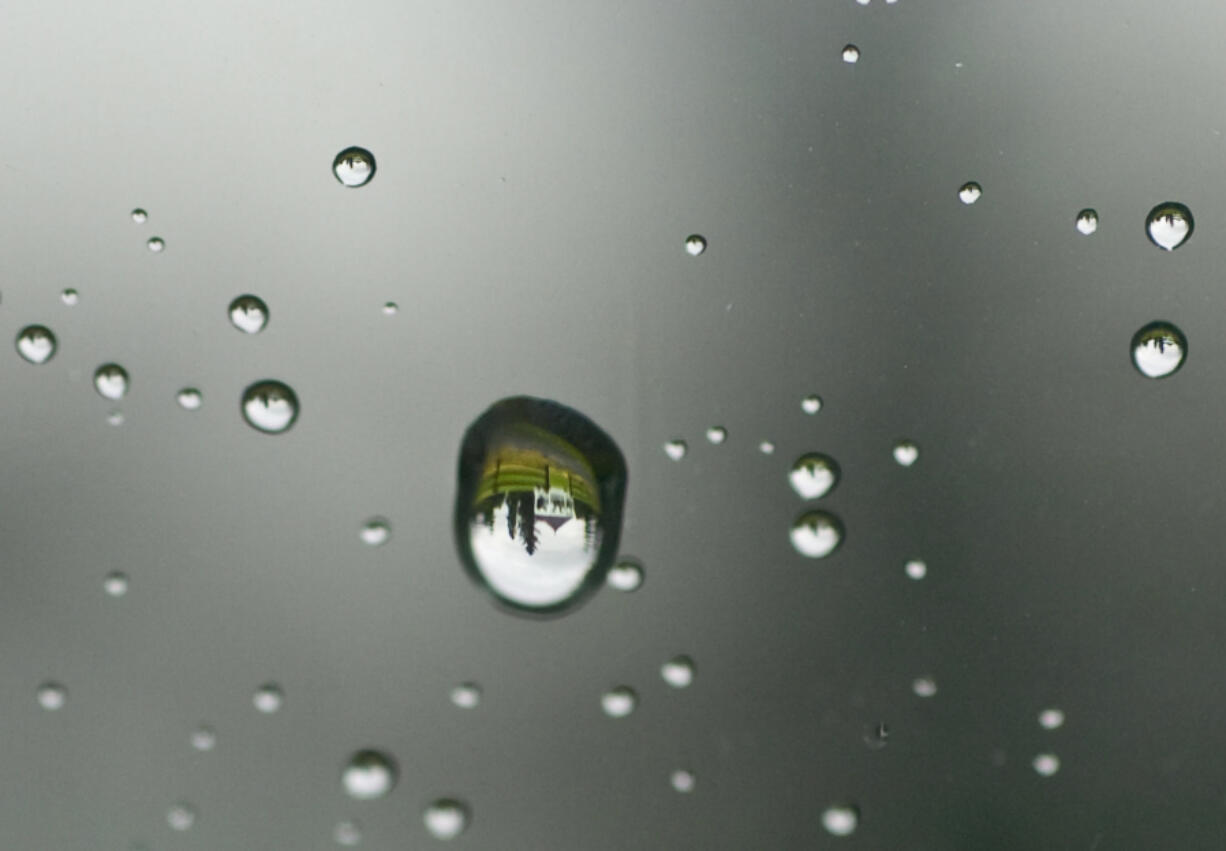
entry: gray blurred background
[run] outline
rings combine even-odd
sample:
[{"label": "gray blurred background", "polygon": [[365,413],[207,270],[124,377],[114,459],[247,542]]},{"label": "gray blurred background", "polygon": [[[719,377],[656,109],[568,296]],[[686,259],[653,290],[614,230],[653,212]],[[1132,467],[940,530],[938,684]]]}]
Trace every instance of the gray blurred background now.
[{"label": "gray blurred background", "polygon": [[[1221,2],[932,0],[799,3],[382,2],[8,3],[1,10],[0,334],[45,323],[60,342],[46,365],[0,356],[7,405],[0,406],[0,847],[7,849],[329,849],[337,821],[359,821],[365,849],[435,848],[421,811],[440,796],[466,801],[472,822],[451,847],[478,849],[1212,849],[1226,846],[1222,558],[1226,171]],[[607,588],[582,609],[555,621],[522,620],[497,609],[460,569],[449,530],[461,433],[492,401],[523,392],[582,410],[619,442],[631,471],[622,550],[642,561],[647,581],[632,595]],[[837,458],[844,480],[815,506],[838,514],[848,531],[842,548],[824,561],[800,557],[787,534],[805,504],[787,486],[788,467],[805,450]],[[1128,360],[1132,333],[1154,319],[1174,321],[1190,340],[1188,363],[1165,381],[1142,378]],[[264,377],[288,382],[303,406],[290,432],[261,435],[239,416],[242,388]],[[383,800],[353,801],[339,783],[345,759],[364,747],[394,755],[401,780]],[[1168,199],[1192,209],[1196,233],[1172,254],[1146,241],[1144,214]],[[346,189],[330,173],[334,155],[352,144],[371,150],[379,168],[368,186]],[[231,328],[225,308],[243,292],[264,298],[272,318],[256,336]],[[132,388],[117,404],[93,391],[94,368],[112,360],[128,369]],[[620,684],[638,691],[638,711],[618,720],[601,713],[600,694]],[[680,691],[661,680],[659,665],[680,652],[696,659],[695,683]],[[856,832],[838,838],[823,828],[823,811],[847,802],[860,808]],[[279,714],[257,713],[251,695],[270,680],[286,693]],[[386,546],[364,546],[358,531],[375,514],[392,522]],[[481,684],[481,706],[460,710],[448,695],[463,680]],[[69,691],[63,709],[44,711],[35,694],[50,679]],[[913,468],[896,465],[890,447],[905,436],[921,447]],[[197,812],[190,831],[172,831],[166,813],[180,801]],[[194,751],[188,737],[201,722],[217,730],[215,750]],[[126,596],[108,597],[102,579],[116,569],[131,578]],[[1044,731],[1036,716],[1050,706],[1066,712],[1064,727]],[[1098,210],[1097,234],[1074,230],[1080,208]],[[204,393],[199,412],[175,404],[184,385]],[[886,747],[866,748],[863,730],[885,721]],[[692,793],[670,787],[674,769],[694,772]],[[1039,753],[1059,756],[1054,777],[1031,767]],[[956,195],[968,179],[984,187],[973,207]],[[677,436],[691,448],[678,463],[661,446]],[[698,258],[683,249],[692,232],[710,243]],[[912,557],[929,565],[921,582],[903,574]],[[810,392],[825,400],[815,417],[799,407]],[[915,678],[932,677],[938,693],[917,697]]]}]

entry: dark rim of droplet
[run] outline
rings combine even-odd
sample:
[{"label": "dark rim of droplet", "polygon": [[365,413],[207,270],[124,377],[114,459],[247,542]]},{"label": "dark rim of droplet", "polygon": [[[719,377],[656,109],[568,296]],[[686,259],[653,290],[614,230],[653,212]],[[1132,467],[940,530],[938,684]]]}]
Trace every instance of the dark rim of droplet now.
[{"label": "dark rim of droplet", "polygon": [[793,472],[800,468],[804,462],[823,463],[832,476],[832,482],[828,489],[818,497],[806,497],[806,499],[817,499],[827,496],[837,488],[842,478],[841,468],[835,459],[823,453],[817,452],[807,452],[798,457],[789,473]]},{"label": "dark rim of droplet", "polygon": [[[370,183],[375,175],[376,169],[376,162],[372,153],[368,150],[358,146],[351,146],[339,152],[333,160],[333,173],[338,182],[347,188],[360,188]],[[350,158],[363,158],[369,163],[370,173],[363,182],[353,184],[345,183],[337,172],[343,161]]]},{"label": "dark rim of droplet", "polygon": [[236,297],[231,301],[227,309],[227,317],[237,329],[246,333],[252,333],[234,323],[233,314],[238,310],[256,306],[261,312],[264,319],[258,331],[262,331],[268,324],[270,320],[270,310],[264,300],[253,294],[247,293]]},{"label": "dark rim of droplet", "polygon": [[[1144,377],[1154,379],[1162,379],[1173,375],[1180,370],[1187,361],[1189,350],[1188,340],[1181,330],[1171,322],[1158,320],[1149,323],[1138,330],[1133,336],[1130,344],[1129,357],[1134,366]],[[1159,375],[1149,375],[1141,371],[1136,359],[1137,349],[1151,338],[1159,335],[1173,338],[1180,347],[1181,357],[1175,367],[1169,372]]]},{"label": "dark rim of droplet", "polygon": [[[1192,235],[1194,228],[1194,218],[1189,208],[1184,204],[1177,202],[1164,202],[1155,206],[1147,215],[1145,221],[1145,230],[1147,238],[1156,246],[1165,251],[1172,251],[1186,244]],[[1187,222],[1187,232],[1179,243],[1171,248],[1162,245],[1155,240],[1149,228],[1156,218],[1161,218],[1171,214],[1177,214]]]},{"label": "dark rim of droplet", "polygon": [[[300,408],[296,394],[293,389],[283,382],[273,379],[265,379],[251,383],[243,392],[240,397],[240,412],[244,421],[259,432],[266,434],[281,434],[290,430],[296,422],[300,412]],[[291,415],[285,426],[279,429],[266,429],[247,416],[246,405],[251,397],[276,392],[284,396],[291,406]]]}]

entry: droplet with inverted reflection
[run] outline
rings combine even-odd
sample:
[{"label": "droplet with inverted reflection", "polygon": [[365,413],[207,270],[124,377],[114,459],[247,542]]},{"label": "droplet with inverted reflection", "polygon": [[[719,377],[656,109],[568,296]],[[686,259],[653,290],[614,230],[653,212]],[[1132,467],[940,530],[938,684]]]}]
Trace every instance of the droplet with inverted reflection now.
[{"label": "droplet with inverted reflection", "polygon": [[1077,216],[1075,224],[1076,229],[1082,234],[1087,236],[1092,234],[1097,230],[1098,224],[1098,216],[1095,210],[1086,208],[1080,211]]},{"label": "droplet with inverted reflection", "polygon": [[258,688],[253,697],[253,705],[261,712],[267,714],[273,714],[280,711],[284,703],[284,694],[280,687],[274,683],[266,683]]},{"label": "droplet with inverted reflection", "polygon": [[494,404],[468,428],[461,443],[454,525],[460,559],[472,578],[508,610],[530,614],[555,614],[571,609],[604,583],[618,546],[627,476],[624,458],[610,437],[584,415],[554,401],[516,396]]},{"label": "droplet with inverted reflection", "polygon": [[119,364],[109,363],[98,367],[94,376],[94,382],[97,392],[105,398],[115,400],[122,398],[126,394],[128,387],[128,376],[125,369]]},{"label": "droplet with inverted reflection", "polygon": [[394,761],[386,754],[373,750],[362,750],[352,756],[342,772],[342,784],[347,794],[356,799],[366,800],[384,797],[394,788],[398,778],[398,770]]},{"label": "droplet with inverted reflection", "polygon": [[818,499],[825,495],[838,483],[840,475],[840,467],[834,459],[821,453],[807,453],[796,460],[789,474],[789,481],[794,491],[804,499]]},{"label": "droplet with inverted reflection", "polygon": [[426,808],[423,814],[423,823],[432,837],[442,840],[451,840],[459,836],[467,827],[470,817],[467,805],[456,799],[441,799],[433,802]]},{"label": "droplet with inverted reflection", "polygon": [[685,441],[681,439],[674,439],[664,443],[664,450],[666,455],[673,461],[679,461],[683,459],[688,451],[688,447]]},{"label": "droplet with inverted reflection", "polygon": [[148,251],[155,253],[160,253],[164,250],[165,244],[163,239],[155,236],[150,238],[147,242]]},{"label": "droplet with inverted reflection", "polygon": [[835,836],[848,836],[855,832],[858,825],[859,813],[858,809],[855,805],[845,804],[830,806],[823,812],[822,819],[823,825],[828,832]]},{"label": "droplet with inverted reflection", "polygon": [[1055,754],[1047,753],[1037,755],[1034,759],[1032,764],[1034,769],[1040,776],[1047,777],[1053,776],[1060,769],[1060,760]]},{"label": "droplet with inverted reflection", "polygon": [[359,534],[361,542],[371,547],[384,545],[390,538],[391,533],[390,522],[383,517],[372,517],[362,527]]},{"label": "droplet with inverted reflection", "polygon": [[979,184],[973,181],[963,184],[960,188],[958,194],[959,199],[966,205],[974,204],[982,196],[982,190]]},{"label": "droplet with inverted reflection", "polygon": [[44,710],[53,711],[59,710],[66,704],[67,696],[67,689],[62,685],[55,682],[46,682],[39,687],[36,694],[37,701]]},{"label": "droplet with inverted reflection", "polygon": [[262,331],[267,324],[269,317],[269,311],[266,304],[257,296],[246,294],[234,298],[228,308],[228,315],[234,327],[248,334],[254,334]]},{"label": "droplet with inverted reflection", "polygon": [[821,397],[815,394],[807,396],[802,399],[801,406],[804,413],[813,415],[819,412],[823,403]]},{"label": "droplet with inverted reflection", "polygon": [[619,559],[610,569],[607,578],[607,583],[617,590],[624,592],[634,592],[642,585],[644,578],[644,571],[642,565],[635,560],[628,558]]},{"label": "droplet with inverted reflection", "polygon": [[244,391],[241,401],[241,408],[244,418],[253,428],[265,433],[280,433],[290,429],[299,414],[299,404],[295,392],[287,385],[277,380],[264,380],[252,384]]},{"label": "droplet with inverted reflection", "polygon": [[1167,322],[1157,321],[1148,324],[1137,331],[1131,340],[1131,356],[1135,367],[1141,374],[1151,378],[1164,378],[1179,370],[1185,361],[1188,349],[1187,339],[1177,327]]},{"label": "droplet with inverted reflection", "polygon": [[182,802],[169,807],[166,817],[168,825],[175,831],[188,831],[194,826],[197,816],[193,807],[189,804]]},{"label": "droplet with inverted reflection", "polygon": [[854,64],[858,62],[860,55],[859,49],[856,45],[848,44],[843,48],[842,57],[844,62],[850,64]]},{"label": "droplet with inverted reflection", "polygon": [[117,571],[106,574],[103,583],[104,591],[110,596],[115,597],[119,597],[123,596],[127,593],[129,585],[129,580],[125,573]]},{"label": "droplet with inverted reflection", "polygon": [[481,699],[481,690],[478,684],[471,682],[465,682],[453,688],[450,694],[451,702],[456,706],[463,709],[473,709],[479,706]]},{"label": "droplet with inverted reflection", "polygon": [[828,556],[837,549],[843,539],[843,527],[839,518],[832,514],[822,511],[811,511],[803,514],[794,521],[790,536],[793,547],[802,555],[812,558],[822,558]]},{"label": "droplet with inverted reflection", "polygon": [[896,442],[892,451],[894,459],[900,466],[906,467],[910,467],[918,460],[919,450],[917,444],[907,439],[903,439]]},{"label": "droplet with inverted reflection", "polygon": [[719,445],[725,442],[727,436],[727,432],[725,428],[721,426],[714,426],[707,429],[706,436],[709,442],[714,445]]},{"label": "droplet with inverted reflection", "polygon": [[615,718],[623,718],[631,714],[637,706],[637,695],[634,690],[626,686],[618,686],[604,693],[601,698],[601,708],[608,717]]},{"label": "droplet with inverted reflection", "polygon": [[134,222],[139,224],[145,222],[148,217],[147,212],[143,209],[137,208],[132,210],[131,217]]},{"label": "droplet with inverted reflection", "polygon": [[375,160],[371,152],[363,148],[354,146],[345,149],[338,153],[334,159],[333,166],[333,172],[339,182],[348,187],[354,188],[366,185],[373,177],[376,167]]},{"label": "droplet with inverted reflection", "polygon": [[216,747],[217,739],[216,732],[210,727],[206,725],[200,725],[190,734],[190,741],[191,745],[195,750],[203,752],[210,751]]},{"label": "droplet with inverted reflection", "polygon": [[1053,730],[1063,726],[1065,719],[1065,715],[1063,711],[1057,708],[1049,708],[1041,711],[1038,718],[1040,726],[1048,730]]},{"label": "droplet with inverted reflection", "polygon": [[47,327],[40,325],[30,325],[21,330],[16,339],[16,348],[20,355],[30,363],[39,364],[45,363],[55,354],[57,343],[54,335]]},{"label": "droplet with inverted reflection", "polygon": [[686,238],[685,245],[685,249],[688,254],[692,256],[698,256],[705,252],[707,245],[706,239],[700,235],[694,234]]},{"label": "droplet with inverted reflection", "polygon": [[61,301],[67,306],[76,306],[79,302],[79,294],[77,290],[73,288],[67,288],[61,292]]},{"label": "droplet with inverted reflection", "polygon": [[1152,243],[1163,250],[1172,251],[1184,244],[1190,236],[1194,228],[1194,221],[1191,212],[1185,205],[1175,202],[1165,202],[1154,207],[1146,217],[1146,233]]},{"label": "droplet with inverted reflection", "polygon": [[686,688],[692,684],[695,672],[695,666],[693,661],[689,656],[679,655],[664,663],[661,668],[661,676],[666,683],[674,688]]},{"label": "droplet with inverted reflection", "polygon": [[198,410],[202,405],[202,395],[200,391],[194,388],[182,388],[176,395],[176,400],[183,410],[193,411]]}]

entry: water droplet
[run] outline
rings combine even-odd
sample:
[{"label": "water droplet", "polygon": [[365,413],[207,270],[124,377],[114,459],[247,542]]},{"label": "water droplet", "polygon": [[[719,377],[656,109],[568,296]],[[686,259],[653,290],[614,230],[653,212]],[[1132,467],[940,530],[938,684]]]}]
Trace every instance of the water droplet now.
[{"label": "water droplet", "polygon": [[823,558],[835,551],[842,541],[843,535],[843,527],[841,521],[835,515],[822,511],[810,511],[799,516],[793,524],[790,535],[793,547],[802,555],[812,558]]},{"label": "water droplet", "polygon": [[935,696],[937,692],[937,686],[934,680],[929,677],[922,677],[914,680],[912,684],[912,690],[918,697],[929,698]]},{"label": "water droplet", "polygon": [[865,6],[869,5],[870,0],[856,0],[856,2],[860,5]]},{"label": "water droplet", "polygon": [[840,467],[834,459],[820,453],[808,453],[799,457],[793,465],[788,477],[793,490],[802,498],[808,500],[820,498],[825,495],[838,483],[840,476]]},{"label": "water droplet", "polygon": [[165,247],[164,239],[155,236],[148,239],[147,246],[149,251],[155,253],[161,253]]},{"label": "water droplet", "polygon": [[622,558],[610,569],[607,579],[608,584],[617,590],[624,592],[634,592],[642,585],[644,578],[644,572],[641,564],[633,560]]},{"label": "water droplet", "polygon": [[299,413],[299,404],[295,392],[284,383],[274,380],[264,380],[252,384],[244,391],[241,401],[241,408],[244,418],[253,428],[266,433],[280,433],[289,429],[294,423]]},{"label": "water droplet", "polygon": [[335,843],[341,846],[350,847],[360,845],[362,838],[362,834],[360,826],[357,822],[350,820],[346,820],[337,823],[334,829],[333,836]]},{"label": "water droplet", "polygon": [[762,441],[759,445],[759,451],[764,454],[769,455],[774,453],[775,449],[775,444],[770,441]]},{"label": "water droplet", "polygon": [[886,746],[890,733],[888,726],[883,722],[878,722],[872,724],[866,725],[863,735],[863,740],[868,747],[872,750],[880,750]]},{"label": "water droplet", "polygon": [[689,793],[693,791],[696,783],[696,778],[692,772],[685,770],[676,770],[671,774],[670,781],[674,790],[680,793]]},{"label": "water droplet", "polygon": [[399,311],[398,305],[394,302],[389,301],[384,304],[382,310],[383,314],[388,315],[395,315]]},{"label": "water droplet", "polygon": [[284,695],[280,687],[273,683],[266,683],[258,688],[253,697],[253,702],[257,710],[266,714],[272,714],[277,712],[283,707]]},{"label": "water droplet", "polygon": [[62,291],[61,295],[61,299],[64,304],[68,306],[76,306],[79,302],[79,294],[77,290],[72,288],[69,288]]},{"label": "water droplet", "polygon": [[398,770],[394,761],[388,756],[376,750],[363,750],[353,754],[342,773],[342,784],[347,794],[356,799],[365,800],[380,798],[388,794],[396,784],[398,777]]},{"label": "water droplet", "polygon": [[1141,374],[1151,378],[1164,378],[1178,371],[1185,361],[1188,349],[1187,339],[1178,328],[1168,322],[1156,321],[1144,326],[1135,333],[1131,342],[1131,354],[1134,365]]},{"label": "water droplet", "polygon": [[44,682],[38,689],[36,695],[38,703],[44,710],[53,711],[60,710],[66,704],[67,696],[67,689],[57,682]]},{"label": "water droplet", "polygon": [[920,560],[910,560],[905,565],[905,571],[907,576],[914,580],[921,580],[926,576],[927,568],[925,562]]},{"label": "water droplet", "polygon": [[232,324],[237,329],[249,334],[257,334],[265,328],[269,319],[269,311],[266,304],[259,297],[249,294],[244,294],[233,299],[228,308],[228,314]]},{"label": "water droplet", "polygon": [[623,718],[631,714],[637,706],[637,694],[630,688],[626,686],[617,686],[601,696],[601,708],[607,716],[613,718]]},{"label": "water droplet", "polygon": [[829,806],[823,813],[822,818],[823,825],[828,832],[835,836],[848,836],[855,832],[858,826],[859,814],[858,806],[847,804]]},{"label": "water droplet", "polygon": [[910,467],[918,460],[919,450],[917,444],[907,439],[903,439],[896,442],[893,448],[893,456],[895,461],[900,465],[904,467]]},{"label": "water droplet", "polygon": [[57,343],[54,335],[47,327],[40,325],[30,325],[21,330],[16,339],[16,347],[20,355],[29,362],[36,364],[42,364],[48,361],[55,354]]},{"label": "water droplet", "polygon": [[704,253],[707,247],[707,241],[702,235],[692,234],[685,241],[685,249],[688,254],[692,256],[698,256]]},{"label": "water droplet", "polygon": [[128,376],[125,369],[118,364],[108,363],[98,367],[94,376],[94,382],[97,392],[105,398],[115,400],[122,398],[128,390]]},{"label": "water droplet", "polygon": [[975,182],[967,182],[959,188],[958,196],[962,203],[969,205],[973,204],[978,201],[982,194],[981,186]]},{"label": "water droplet", "polygon": [[196,812],[190,804],[181,802],[170,807],[166,816],[168,825],[175,831],[188,831],[194,826],[197,816]]},{"label": "water droplet", "polygon": [[683,459],[688,451],[688,447],[685,441],[680,439],[674,439],[664,443],[664,451],[669,458],[674,461],[679,461]]},{"label": "water droplet", "polygon": [[1087,208],[1080,211],[1077,216],[1075,224],[1076,229],[1082,234],[1087,236],[1092,234],[1097,230],[1098,224],[1098,216],[1095,210]]},{"label": "water droplet", "polygon": [[450,840],[459,836],[466,828],[470,818],[467,805],[456,799],[441,799],[433,802],[425,810],[423,814],[423,823],[432,837],[442,840]]},{"label": "water droplet", "polygon": [[380,546],[386,543],[390,538],[391,532],[390,523],[387,519],[380,517],[373,517],[364,524],[360,531],[360,538],[363,543],[369,546]]},{"label": "water droplet", "polygon": [[114,410],[109,412],[106,419],[108,424],[112,426],[119,426],[123,424],[125,420],[124,414],[118,410]]},{"label": "water droplet", "polygon": [[200,391],[194,388],[182,388],[176,395],[176,399],[181,408],[185,410],[192,411],[198,410],[202,405],[202,395]]},{"label": "water droplet", "polygon": [[860,53],[859,48],[853,44],[848,44],[843,49],[842,54],[842,58],[845,63],[854,64],[859,61]]},{"label": "water droplet", "polygon": [[1045,777],[1049,777],[1057,773],[1060,767],[1060,760],[1056,755],[1048,753],[1036,755],[1033,761],[1034,770],[1041,776]]},{"label": "water droplet", "polygon": [[190,741],[191,745],[195,750],[203,752],[213,750],[217,742],[217,737],[214,730],[206,725],[201,725],[191,732]]},{"label": "water droplet", "polygon": [[512,611],[536,614],[560,613],[574,607],[603,584],[618,549],[627,472],[622,454],[611,438],[583,414],[549,400],[515,397],[494,404],[466,430],[461,447],[454,525],[460,557],[471,578]]},{"label": "water droplet", "polygon": [[126,574],[116,571],[107,574],[103,581],[103,585],[105,593],[113,597],[119,597],[123,596],[128,592],[129,586],[129,580]]},{"label": "water droplet", "polygon": [[144,223],[148,217],[146,211],[140,208],[132,209],[131,216],[132,220],[136,223]]},{"label": "water droplet", "polygon": [[333,163],[334,174],[339,182],[348,187],[353,188],[363,186],[372,179],[376,169],[375,159],[368,150],[358,147],[349,147],[337,154]]},{"label": "water droplet", "polygon": [[811,415],[818,413],[821,409],[823,401],[819,395],[810,395],[802,398],[801,406],[804,413]]},{"label": "water droplet", "polygon": [[668,685],[678,689],[685,688],[692,684],[695,673],[694,661],[689,656],[679,655],[663,664],[661,668],[661,676]]},{"label": "water droplet", "polygon": [[1065,718],[1064,712],[1057,708],[1049,708],[1041,711],[1038,718],[1040,726],[1048,730],[1053,730],[1059,728],[1064,724]]},{"label": "water droplet", "polygon": [[1153,244],[1167,251],[1172,251],[1184,244],[1191,235],[1194,228],[1194,221],[1191,212],[1185,205],[1174,202],[1165,202],[1154,207],[1149,213],[1146,219],[1146,233]]},{"label": "water droplet", "polygon": [[465,682],[453,688],[450,695],[451,701],[455,706],[464,709],[473,709],[479,706],[482,693],[478,684],[470,682]]},{"label": "water droplet", "polygon": [[707,439],[711,444],[718,445],[724,443],[727,437],[726,429],[720,426],[715,426],[707,429],[706,434]]}]

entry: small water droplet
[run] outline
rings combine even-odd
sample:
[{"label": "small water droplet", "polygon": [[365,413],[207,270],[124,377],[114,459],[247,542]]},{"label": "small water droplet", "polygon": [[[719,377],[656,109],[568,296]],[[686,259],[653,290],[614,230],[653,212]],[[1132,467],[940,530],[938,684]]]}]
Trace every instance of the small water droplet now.
[{"label": "small water droplet", "polygon": [[810,395],[803,398],[801,403],[802,411],[807,414],[814,415],[820,411],[824,402],[819,395]]},{"label": "small water droplet", "polygon": [[146,211],[140,208],[136,208],[131,211],[131,218],[136,223],[144,223],[148,217]]},{"label": "small water droplet", "polygon": [[113,410],[107,414],[106,420],[109,425],[114,426],[119,426],[123,424],[125,420],[124,414],[119,410]]},{"label": "small water droplet", "polygon": [[265,328],[269,319],[269,311],[264,301],[257,296],[249,294],[244,294],[233,299],[228,308],[228,315],[233,326],[239,330],[249,334],[257,334]]},{"label": "small water droplet", "polygon": [[868,747],[872,750],[880,750],[886,746],[890,733],[888,726],[883,722],[879,722],[866,725],[863,734],[863,740]]},{"label": "small water droplet", "polygon": [[667,456],[674,461],[679,461],[683,459],[688,451],[688,447],[685,441],[680,439],[674,439],[665,443],[663,448]]},{"label": "small water droplet", "polygon": [[718,445],[724,443],[727,437],[727,430],[720,426],[714,426],[707,429],[706,434],[707,439],[711,444]]},{"label": "small water droplet", "polygon": [[775,449],[775,444],[770,441],[762,441],[759,445],[759,451],[763,454],[769,455],[774,453]]},{"label": "small water droplet", "polygon": [[622,558],[610,569],[607,579],[607,583],[618,591],[627,592],[634,592],[643,584],[644,574],[642,565],[633,560]]},{"label": "small water droplet", "polygon": [[188,387],[180,390],[176,395],[176,399],[181,408],[190,411],[197,411],[202,405],[202,394],[198,389]]},{"label": "small water droplet", "polygon": [[793,546],[799,554],[812,558],[823,558],[835,551],[841,543],[844,531],[841,521],[835,515],[822,511],[810,511],[799,516],[792,526],[790,537]]},{"label": "small water droplet", "polygon": [[62,291],[61,295],[61,299],[64,304],[68,306],[76,306],[79,302],[79,294],[77,290],[72,288],[69,288]]},{"label": "small water droplet", "polygon": [[191,805],[181,801],[168,809],[166,818],[168,824],[173,830],[182,832],[190,830],[194,825],[198,814]]},{"label": "small water droplet", "polygon": [[670,778],[670,782],[674,790],[680,793],[689,793],[693,791],[696,783],[696,779],[693,773],[689,771],[680,769],[673,772]]},{"label": "small water droplet", "polygon": [[860,5],[865,6],[869,5],[870,0],[856,0],[856,2]]},{"label": "small water droplet", "polygon": [[842,54],[842,58],[845,63],[854,64],[858,62],[860,55],[859,48],[853,44],[848,44],[843,49]]},{"label": "small water droplet", "polygon": [[1038,718],[1040,726],[1048,730],[1053,730],[1059,728],[1064,724],[1065,718],[1064,712],[1057,708],[1049,708],[1041,711]]},{"label": "small water droplet", "polygon": [[806,453],[795,461],[788,477],[793,490],[803,499],[810,500],[823,497],[838,483],[840,476],[840,467],[834,459],[821,453]]},{"label": "small water droplet", "polygon": [[383,315],[393,315],[397,314],[399,309],[397,303],[389,301],[384,304],[382,309]]},{"label": "small water droplet", "polygon": [[979,200],[982,194],[982,187],[977,183],[972,181],[964,184],[959,189],[958,196],[962,203],[969,205],[973,204]]},{"label": "small water droplet", "polygon": [[363,543],[369,546],[380,546],[386,543],[390,538],[391,532],[390,523],[386,518],[378,517],[371,517],[362,527],[360,531],[360,538]]},{"label": "small water droplet", "polygon": [[278,685],[273,683],[266,683],[258,688],[253,696],[253,704],[260,713],[270,714],[277,713],[284,705],[284,693]]},{"label": "small water droplet", "polygon": [[893,448],[893,456],[895,461],[900,465],[904,467],[910,467],[918,460],[919,450],[917,444],[907,439],[903,439],[896,442]]},{"label": "small water droplet", "polygon": [[105,593],[113,597],[119,597],[123,596],[128,592],[129,586],[129,580],[126,574],[117,570],[106,575],[103,581],[103,585]]},{"label": "small water droplet", "polygon": [[479,706],[482,694],[479,684],[471,682],[465,682],[453,688],[450,695],[451,702],[456,706],[463,709],[473,709]]},{"label": "small water droplet", "polygon": [[362,834],[360,826],[356,821],[350,820],[346,820],[337,823],[334,828],[333,837],[336,844],[341,846],[350,847],[359,845],[362,840]]},{"label": "small water droplet", "polygon": [[67,697],[67,689],[62,685],[55,682],[46,682],[39,686],[36,695],[38,704],[46,711],[55,711],[62,709],[66,703]]},{"label": "small water droplet", "polygon": [[685,249],[688,254],[692,256],[698,256],[704,253],[707,247],[707,241],[703,236],[695,234],[689,236],[685,241]]},{"label": "small water droplet", "polygon": [[935,696],[937,692],[937,686],[934,680],[929,677],[922,677],[914,680],[912,684],[912,690],[918,697],[929,698]]},{"label": "small water droplet", "polygon": [[1080,211],[1077,216],[1075,223],[1076,229],[1082,234],[1087,236],[1092,234],[1097,230],[1098,224],[1098,216],[1095,210],[1087,208]]},{"label": "small water droplet", "polygon": [[637,694],[630,688],[626,686],[617,686],[601,696],[601,708],[606,715],[611,718],[623,718],[631,714],[637,706]]},{"label": "small water droplet", "polygon": [[1167,322],[1155,321],[1144,326],[1135,333],[1131,342],[1131,356],[1135,367],[1141,374],[1151,378],[1163,378],[1171,375],[1180,369],[1186,358],[1188,347],[1187,339],[1177,327]]},{"label": "small water droplet", "polygon": [[432,837],[441,840],[451,840],[459,836],[467,827],[470,817],[467,805],[456,799],[441,799],[435,801],[428,806],[423,813],[423,823]]},{"label": "small water droplet", "polygon": [[1165,202],[1154,207],[1149,213],[1146,219],[1146,233],[1152,243],[1163,250],[1172,251],[1184,244],[1191,235],[1194,228],[1194,221],[1191,212],[1185,205],[1174,202]]},{"label": "small water droplet", "polygon": [[195,750],[203,752],[212,750],[216,747],[217,739],[215,731],[210,727],[206,725],[200,725],[190,734],[190,741],[191,745]]},{"label": "small water droplet", "polygon": [[147,246],[149,251],[155,253],[161,253],[165,247],[164,239],[155,236],[148,239]]},{"label": "small water droplet", "polygon": [[369,800],[384,797],[395,787],[398,777],[398,770],[394,761],[386,754],[373,750],[362,750],[352,755],[342,773],[342,784],[347,794],[356,799]]},{"label": "small water droplet", "polygon": [[1041,776],[1045,777],[1049,777],[1057,773],[1060,767],[1060,760],[1055,754],[1045,753],[1036,756],[1033,761],[1034,770]]},{"label": "small water droplet", "polygon": [[661,676],[667,684],[677,689],[686,688],[692,684],[695,673],[694,661],[687,655],[679,655],[664,663],[661,668]]},{"label": "small water droplet", "polygon": [[354,188],[364,186],[373,178],[376,168],[375,159],[369,151],[360,147],[349,147],[338,153],[333,161],[333,172],[339,182],[348,187]]},{"label": "small water droplet", "polygon": [[115,400],[122,398],[128,390],[128,375],[122,366],[112,363],[108,363],[98,367],[94,376],[94,382],[97,392],[105,398]]},{"label": "small water droplet", "polygon": [[822,818],[823,825],[830,834],[841,837],[851,835],[857,829],[859,817],[858,807],[850,804],[840,804],[828,807],[823,813]]},{"label": "small water droplet", "polygon": [[927,570],[926,563],[921,560],[910,560],[905,565],[905,571],[907,576],[914,580],[920,580],[925,578]]},{"label": "small water droplet", "polygon": [[241,409],[245,420],[254,428],[259,431],[272,434],[284,432],[293,425],[299,413],[299,404],[295,392],[287,385],[277,380],[264,380],[251,384],[244,392],[241,399]]},{"label": "small water droplet", "polygon": [[16,339],[16,347],[20,355],[30,363],[39,364],[46,363],[56,353],[57,343],[54,335],[47,327],[40,325],[30,325],[21,330]]}]

